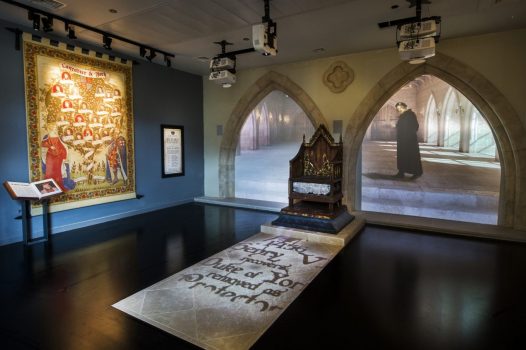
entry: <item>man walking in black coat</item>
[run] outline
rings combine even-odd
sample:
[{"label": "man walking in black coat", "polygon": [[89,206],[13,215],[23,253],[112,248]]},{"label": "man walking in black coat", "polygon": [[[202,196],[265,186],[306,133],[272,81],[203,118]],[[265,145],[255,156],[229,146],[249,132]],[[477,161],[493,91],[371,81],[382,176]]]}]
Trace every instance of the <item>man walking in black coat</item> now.
[{"label": "man walking in black coat", "polygon": [[396,125],[397,135],[397,162],[398,174],[394,177],[404,178],[404,174],[407,173],[412,174],[411,179],[415,179],[421,176],[423,172],[422,170],[421,159],[417,137],[417,133],[419,126],[415,113],[402,102],[398,102],[395,106],[399,113],[401,113]]}]

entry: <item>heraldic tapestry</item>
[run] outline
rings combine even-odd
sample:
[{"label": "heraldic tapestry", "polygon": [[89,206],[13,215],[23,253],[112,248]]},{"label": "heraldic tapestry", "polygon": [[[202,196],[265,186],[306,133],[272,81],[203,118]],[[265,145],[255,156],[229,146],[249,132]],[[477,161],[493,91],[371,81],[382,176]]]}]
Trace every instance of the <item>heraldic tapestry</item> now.
[{"label": "heraldic tapestry", "polygon": [[[51,198],[51,211],[62,210],[132,198],[136,197],[135,190],[132,100],[132,86],[131,65],[96,57],[87,51],[71,51],[61,44],[54,46],[43,41],[38,43],[31,41],[31,36],[24,35],[24,59],[30,178],[31,182],[52,178],[63,190],[65,194]],[[32,214],[39,214],[42,208],[35,204]]]}]

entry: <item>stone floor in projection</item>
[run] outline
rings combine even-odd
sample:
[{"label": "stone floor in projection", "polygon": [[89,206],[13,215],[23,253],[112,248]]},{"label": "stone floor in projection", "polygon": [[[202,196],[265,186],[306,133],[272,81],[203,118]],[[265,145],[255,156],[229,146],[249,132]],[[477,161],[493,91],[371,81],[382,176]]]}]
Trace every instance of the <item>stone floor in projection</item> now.
[{"label": "stone floor in projection", "polygon": [[268,328],[335,255],[342,247],[310,242],[299,239],[260,233],[192,266],[113,305],[114,307],[148,323],[205,349],[222,349],[237,350],[248,349]]},{"label": "stone floor in projection", "polygon": [[[420,146],[424,175],[415,181],[394,179],[391,175],[396,174],[396,142],[365,142],[362,146],[362,197],[361,206],[362,210],[420,216],[481,223],[496,224],[500,182],[500,165],[493,157],[481,154],[461,153],[450,148],[438,147],[424,144]],[[286,203],[288,199],[288,162],[297,152],[298,144],[281,144],[254,151],[247,151],[236,157],[236,197],[256,199]],[[278,163],[286,166],[277,167]]]}]

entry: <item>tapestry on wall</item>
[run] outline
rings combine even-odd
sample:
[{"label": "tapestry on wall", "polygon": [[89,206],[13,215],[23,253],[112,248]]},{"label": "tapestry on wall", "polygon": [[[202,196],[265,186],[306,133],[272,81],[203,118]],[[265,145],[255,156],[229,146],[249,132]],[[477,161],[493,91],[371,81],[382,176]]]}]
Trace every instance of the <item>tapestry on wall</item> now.
[{"label": "tapestry on wall", "polygon": [[[107,57],[98,58],[95,53],[48,41],[34,42],[30,35],[24,35],[24,60],[30,182],[52,178],[63,190],[65,194],[51,198],[51,212],[127,199],[136,197],[134,162],[131,64],[118,62]],[[32,209],[33,214],[41,213],[41,206],[35,205]]]}]

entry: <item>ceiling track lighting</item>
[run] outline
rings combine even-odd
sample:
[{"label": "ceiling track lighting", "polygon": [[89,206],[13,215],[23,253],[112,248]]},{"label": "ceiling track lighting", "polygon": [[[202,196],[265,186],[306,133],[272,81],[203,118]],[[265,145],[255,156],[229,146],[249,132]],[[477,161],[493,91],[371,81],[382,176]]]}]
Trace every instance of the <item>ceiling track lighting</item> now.
[{"label": "ceiling track lighting", "polygon": [[[47,12],[41,9],[30,6],[26,4],[14,1],[5,1],[6,3],[23,9],[28,11],[28,20],[32,22],[32,26],[33,30],[38,31],[49,32],[53,31],[53,22],[58,20],[64,24],[64,29],[69,39],[73,40],[77,39],[75,29],[80,28],[101,35],[103,39],[103,47],[108,50],[112,49],[112,42],[116,40],[130,44],[140,48],[139,55],[151,61],[159,54],[165,57],[164,61],[168,67],[171,67],[171,60],[176,55],[159,49],[153,48],[130,39],[101,30],[97,28],[58,15],[53,13]],[[13,32],[18,38],[20,30],[12,27]],[[147,48],[150,55],[146,56]],[[14,47],[20,47],[16,45]]]},{"label": "ceiling track lighting", "polygon": [[77,38],[75,34],[75,27],[67,22],[65,24],[65,29],[67,33],[68,38],[72,40],[78,39]]},{"label": "ceiling track lighting", "polygon": [[148,59],[147,60],[151,62],[157,55],[155,50],[150,48],[150,50],[149,48],[150,54],[144,58]]},{"label": "ceiling track lighting", "polygon": [[32,26],[33,30],[38,31],[40,31],[40,15],[32,11],[29,11],[28,14],[28,19],[32,21]]},{"label": "ceiling track lighting", "polygon": [[167,67],[171,67],[171,59],[165,55],[164,56],[164,61]]},{"label": "ceiling track lighting", "polygon": [[112,38],[106,35],[104,35],[103,38],[103,47],[107,50],[112,50],[111,46],[112,42]]},{"label": "ceiling track lighting", "polygon": [[53,18],[52,16],[48,16],[46,17],[42,17],[42,28],[44,32],[52,32],[53,30]]}]

